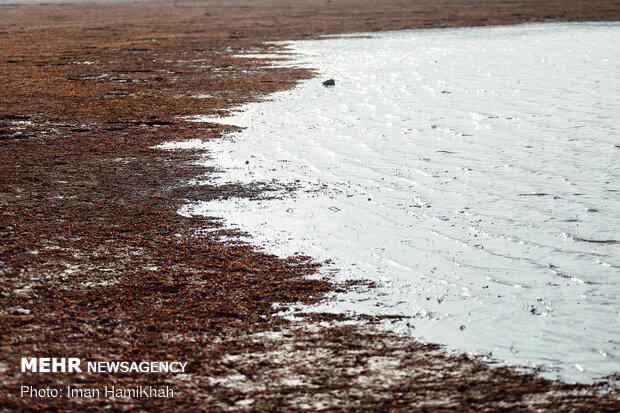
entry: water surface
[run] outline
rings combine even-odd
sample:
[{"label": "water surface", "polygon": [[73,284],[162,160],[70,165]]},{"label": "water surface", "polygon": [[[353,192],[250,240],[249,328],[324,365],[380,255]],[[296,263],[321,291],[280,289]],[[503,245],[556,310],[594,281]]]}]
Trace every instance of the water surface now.
[{"label": "water surface", "polygon": [[338,280],[369,279],[380,285],[377,289],[339,295],[314,309],[375,314],[402,314],[411,318],[397,326],[422,339],[446,344],[448,348],[490,355],[501,362],[546,367],[548,376],[586,383],[619,370],[620,222],[620,24],[549,24],[519,26],[412,31],[289,43],[300,62],[320,70],[320,80],[335,78],[337,86],[325,89],[317,79],[301,83],[295,90],[276,94],[271,101],[249,105],[235,116],[215,121],[248,127],[242,132],[206,145],[211,152],[204,163],[224,167],[217,181],[296,183],[300,189],[292,193],[281,191],[282,200],[251,201],[239,199],[185,206],[180,213],[225,217],[228,225],[250,232],[253,243],[283,257],[298,252],[334,262],[323,270]]}]

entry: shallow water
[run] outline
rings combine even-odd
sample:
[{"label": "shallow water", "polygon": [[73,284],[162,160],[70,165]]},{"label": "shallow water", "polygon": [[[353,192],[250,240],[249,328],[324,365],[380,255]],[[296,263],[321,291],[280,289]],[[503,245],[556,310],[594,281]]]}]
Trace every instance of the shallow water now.
[{"label": "shallow water", "polygon": [[[490,355],[503,363],[546,367],[546,375],[584,383],[620,370],[620,232],[620,134],[620,24],[547,24],[543,25],[391,32],[363,38],[350,37],[290,43],[298,63],[319,69],[320,78],[301,83],[295,90],[276,94],[271,101],[246,106],[243,111],[227,119],[195,119],[244,126],[248,128],[223,140],[203,144],[211,153],[204,163],[225,167],[217,181],[298,183],[300,190],[281,193],[283,200],[238,200],[186,205],[180,213],[225,217],[229,225],[253,234],[251,242],[283,257],[298,252],[334,262],[323,269],[337,280],[368,279],[380,284],[378,289],[336,295],[335,299],[314,308],[320,311],[348,311],[373,314],[402,314],[413,318],[397,326],[424,340],[446,344],[448,348]],[[324,88],[319,80],[336,78],[336,87]]]}]

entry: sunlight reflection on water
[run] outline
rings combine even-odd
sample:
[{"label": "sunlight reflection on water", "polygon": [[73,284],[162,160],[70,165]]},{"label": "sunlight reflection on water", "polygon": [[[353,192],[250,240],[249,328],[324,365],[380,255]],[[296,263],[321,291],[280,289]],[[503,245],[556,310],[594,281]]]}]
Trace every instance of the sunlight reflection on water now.
[{"label": "sunlight reflection on water", "polygon": [[[204,145],[211,151],[204,163],[226,168],[217,177],[218,182],[297,181],[301,189],[278,200],[249,201],[241,199],[186,205],[180,213],[219,216],[254,236],[250,242],[282,257],[300,251],[321,260],[332,259],[335,263],[324,270],[337,279],[371,279],[380,285],[379,289],[337,295],[334,300],[316,307],[316,311],[350,311],[373,314],[403,314],[409,316],[414,336],[474,353],[490,353],[501,362],[547,366],[549,376],[584,382],[619,371],[620,265],[620,185],[620,77],[620,24],[548,24],[540,25],[393,32],[360,37],[289,43],[301,63],[318,69],[322,78],[301,83],[295,90],[275,94],[271,101],[247,105],[239,115],[214,121],[248,127],[242,132]],[[336,78],[336,87],[324,88],[319,80]]]}]

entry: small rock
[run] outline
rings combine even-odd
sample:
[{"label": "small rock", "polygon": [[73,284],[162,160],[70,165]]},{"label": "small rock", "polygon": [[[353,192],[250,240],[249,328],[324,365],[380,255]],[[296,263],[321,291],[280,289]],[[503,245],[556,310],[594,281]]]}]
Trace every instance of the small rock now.
[{"label": "small rock", "polygon": [[327,80],[322,82],[323,86],[329,87],[330,86],[335,86],[335,80],[333,79],[329,79]]}]

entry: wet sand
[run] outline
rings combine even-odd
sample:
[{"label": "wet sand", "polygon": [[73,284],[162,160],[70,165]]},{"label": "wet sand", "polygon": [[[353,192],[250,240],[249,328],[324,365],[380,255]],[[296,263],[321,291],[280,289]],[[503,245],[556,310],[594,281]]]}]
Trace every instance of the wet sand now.
[{"label": "wet sand", "polygon": [[[200,154],[190,151],[164,151],[151,148],[163,141],[216,138],[226,131],[225,126],[182,121],[182,116],[217,114],[275,91],[293,87],[296,81],[313,75],[308,70],[264,67],[259,60],[234,58],[239,51],[269,52],[278,48],[264,41],[313,38],[325,34],[426,27],[443,27],[547,21],[619,20],[620,5],[615,1],[432,2],[393,0],[377,4],[369,1],[229,1],[0,8],[0,90],[0,333],[1,409],[8,411],[143,410],[181,411],[342,409],[349,410],[527,409],[613,411],[620,407],[620,393],[597,393],[599,388],[555,383],[505,368],[494,368],[466,357],[447,356],[436,348],[379,329],[377,319],[365,319],[353,327],[342,317],[314,314],[297,323],[271,317],[274,303],[313,303],[335,289],[366,288],[305,279],[316,267],[304,257],[282,261],[242,245],[225,245],[203,230],[219,225],[215,220],[182,218],[174,211],[187,200],[202,201],[216,198],[269,196],[270,185],[210,187],[190,185],[190,180],[213,172],[194,163]],[[19,373],[19,358],[41,355],[76,357],[92,360],[188,360],[189,375],[36,375]],[[21,399],[20,385],[64,387],[69,384],[81,387],[167,385],[176,390],[174,399]]]}]

